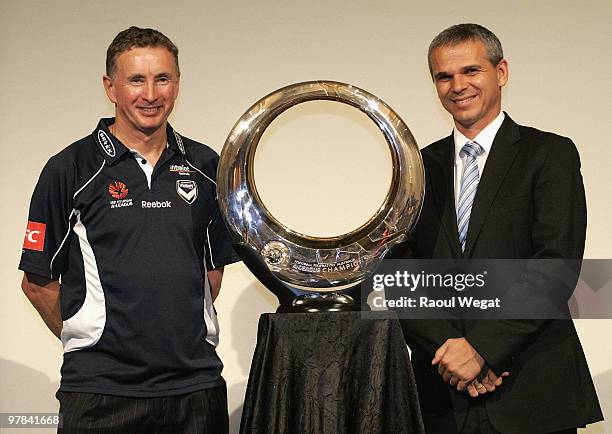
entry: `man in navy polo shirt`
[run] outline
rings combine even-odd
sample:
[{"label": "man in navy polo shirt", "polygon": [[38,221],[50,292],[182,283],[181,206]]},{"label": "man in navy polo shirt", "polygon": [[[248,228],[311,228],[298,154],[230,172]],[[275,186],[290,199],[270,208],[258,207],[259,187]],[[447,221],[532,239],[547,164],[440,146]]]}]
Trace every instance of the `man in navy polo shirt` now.
[{"label": "man in navy polo shirt", "polygon": [[52,157],[43,170],[32,197],[20,268],[24,273],[22,288],[51,331],[63,342],[64,356],[61,385],[58,393],[64,433],[110,432],[133,433],[222,433],[228,430],[226,386],[221,376],[222,364],[216,353],[218,324],[212,303],[219,292],[224,266],[237,260],[217,205],[215,176],[219,157],[212,149],[179,135],[167,122],[179,90],[178,50],[174,44],[158,31],[133,27],[119,33],[108,48],[104,84],[107,95],[116,108],[116,118],[101,119],[94,132]]}]

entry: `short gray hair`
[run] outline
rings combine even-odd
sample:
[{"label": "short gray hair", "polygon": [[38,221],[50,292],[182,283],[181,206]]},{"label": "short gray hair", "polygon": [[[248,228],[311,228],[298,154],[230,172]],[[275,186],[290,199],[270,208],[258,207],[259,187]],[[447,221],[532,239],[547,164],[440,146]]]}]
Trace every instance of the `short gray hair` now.
[{"label": "short gray hair", "polygon": [[433,51],[438,48],[446,46],[452,46],[464,42],[478,40],[482,42],[486,49],[488,59],[493,65],[497,65],[503,58],[503,52],[501,44],[495,34],[486,28],[477,24],[468,23],[464,24],[458,24],[445,29],[434,38],[429,47],[428,54],[428,62],[430,74],[432,74],[432,67],[431,56]]}]

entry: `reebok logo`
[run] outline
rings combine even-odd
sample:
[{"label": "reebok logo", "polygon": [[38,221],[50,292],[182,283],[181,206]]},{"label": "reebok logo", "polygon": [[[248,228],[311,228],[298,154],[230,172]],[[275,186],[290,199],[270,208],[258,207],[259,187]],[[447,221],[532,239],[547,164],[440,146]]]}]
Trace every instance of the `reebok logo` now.
[{"label": "reebok logo", "polygon": [[162,202],[158,201],[141,201],[141,206],[143,209],[146,208],[171,208],[172,206],[171,201],[167,200]]}]

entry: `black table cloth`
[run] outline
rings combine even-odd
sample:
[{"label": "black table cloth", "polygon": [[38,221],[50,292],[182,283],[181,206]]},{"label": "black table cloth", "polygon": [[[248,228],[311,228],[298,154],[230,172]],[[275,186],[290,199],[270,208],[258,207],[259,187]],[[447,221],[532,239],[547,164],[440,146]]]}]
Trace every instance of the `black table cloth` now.
[{"label": "black table cloth", "polygon": [[241,423],[240,433],[259,434],[287,433],[330,434],[424,433],[415,384],[408,353],[398,320],[388,313],[335,312],[331,313],[306,313],[264,314],[260,317],[256,349],[252,362]]}]

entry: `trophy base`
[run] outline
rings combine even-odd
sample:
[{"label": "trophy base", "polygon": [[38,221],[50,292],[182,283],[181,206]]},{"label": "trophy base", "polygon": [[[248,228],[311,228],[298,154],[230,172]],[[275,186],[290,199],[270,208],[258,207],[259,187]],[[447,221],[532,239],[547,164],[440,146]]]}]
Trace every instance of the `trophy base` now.
[{"label": "trophy base", "polygon": [[359,311],[360,307],[350,295],[333,292],[325,294],[304,294],[292,299],[288,304],[281,304],[276,311],[278,313],[295,313],[320,312]]}]

